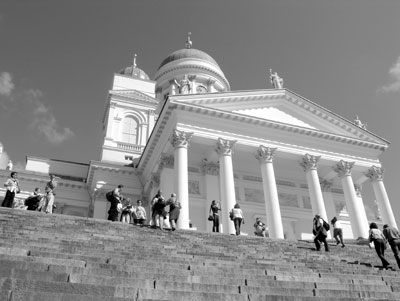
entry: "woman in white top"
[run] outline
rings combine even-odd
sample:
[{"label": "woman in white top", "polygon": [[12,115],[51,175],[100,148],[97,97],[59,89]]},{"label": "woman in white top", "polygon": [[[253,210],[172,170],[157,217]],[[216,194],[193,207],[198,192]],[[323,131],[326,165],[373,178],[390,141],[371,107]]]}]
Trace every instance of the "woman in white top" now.
[{"label": "woman in white top", "polygon": [[231,219],[233,220],[236,232],[236,235],[240,235],[240,229],[242,222],[244,225],[244,218],[243,213],[238,203],[237,202],[234,206],[234,207],[230,212]]},{"label": "woman in white top", "polygon": [[14,196],[20,192],[19,183],[17,177],[18,176],[17,172],[11,172],[10,177],[4,184],[6,188],[6,194],[1,206],[4,207],[13,208]]},{"label": "woman in white top", "polygon": [[343,240],[343,231],[340,223],[335,216],[331,221],[331,223],[333,227],[333,235],[336,241],[337,246],[338,245],[341,243],[343,249],[345,246]]}]

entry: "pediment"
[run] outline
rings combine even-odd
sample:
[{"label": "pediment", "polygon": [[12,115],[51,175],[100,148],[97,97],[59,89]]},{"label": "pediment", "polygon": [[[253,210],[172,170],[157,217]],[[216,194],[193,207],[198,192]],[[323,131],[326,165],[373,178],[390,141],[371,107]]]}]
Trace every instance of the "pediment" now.
[{"label": "pediment", "polygon": [[192,95],[185,97],[178,97],[174,101],[207,108],[233,114],[287,125],[327,133],[334,135],[343,136],[375,143],[389,143],[386,140],[357,125],[352,121],[338,115],[323,107],[286,89],[280,90],[270,90],[244,91],[196,95]]}]

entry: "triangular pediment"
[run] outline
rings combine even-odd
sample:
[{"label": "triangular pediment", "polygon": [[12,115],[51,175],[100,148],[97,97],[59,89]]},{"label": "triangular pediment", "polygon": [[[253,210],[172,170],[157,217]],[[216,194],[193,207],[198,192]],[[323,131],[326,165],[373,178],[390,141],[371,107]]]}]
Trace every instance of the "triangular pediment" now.
[{"label": "triangular pediment", "polygon": [[174,101],[207,108],[213,110],[223,111],[227,113],[263,120],[316,131],[377,143],[388,143],[384,139],[355,124],[355,123],[328,110],[311,101],[285,89],[279,90],[271,90],[243,91],[209,94],[203,94],[179,96]]},{"label": "triangular pediment", "polygon": [[293,125],[308,128],[315,129],[315,127],[305,122],[300,119],[293,116],[275,107],[265,107],[267,108],[245,109],[237,110],[233,112],[259,118]]}]

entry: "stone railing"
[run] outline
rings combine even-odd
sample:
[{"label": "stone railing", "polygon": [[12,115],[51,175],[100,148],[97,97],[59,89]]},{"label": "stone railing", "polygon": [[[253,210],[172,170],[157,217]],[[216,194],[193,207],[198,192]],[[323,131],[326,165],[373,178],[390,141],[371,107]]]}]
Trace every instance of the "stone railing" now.
[{"label": "stone railing", "polygon": [[133,144],[125,143],[121,142],[117,142],[117,146],[120,150],[121,149],[132,151],[138,151],[142,152],[144,150],[144,146]]}]

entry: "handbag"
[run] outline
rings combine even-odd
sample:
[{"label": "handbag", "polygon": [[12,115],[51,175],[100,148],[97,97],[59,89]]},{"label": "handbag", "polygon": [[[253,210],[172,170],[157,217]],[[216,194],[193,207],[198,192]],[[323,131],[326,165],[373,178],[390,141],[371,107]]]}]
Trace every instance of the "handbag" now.
[{"label": "handbag", "polygon": [[214,219],[212,214],[211,213],[208,217],[208,221],[213,221]]}]

